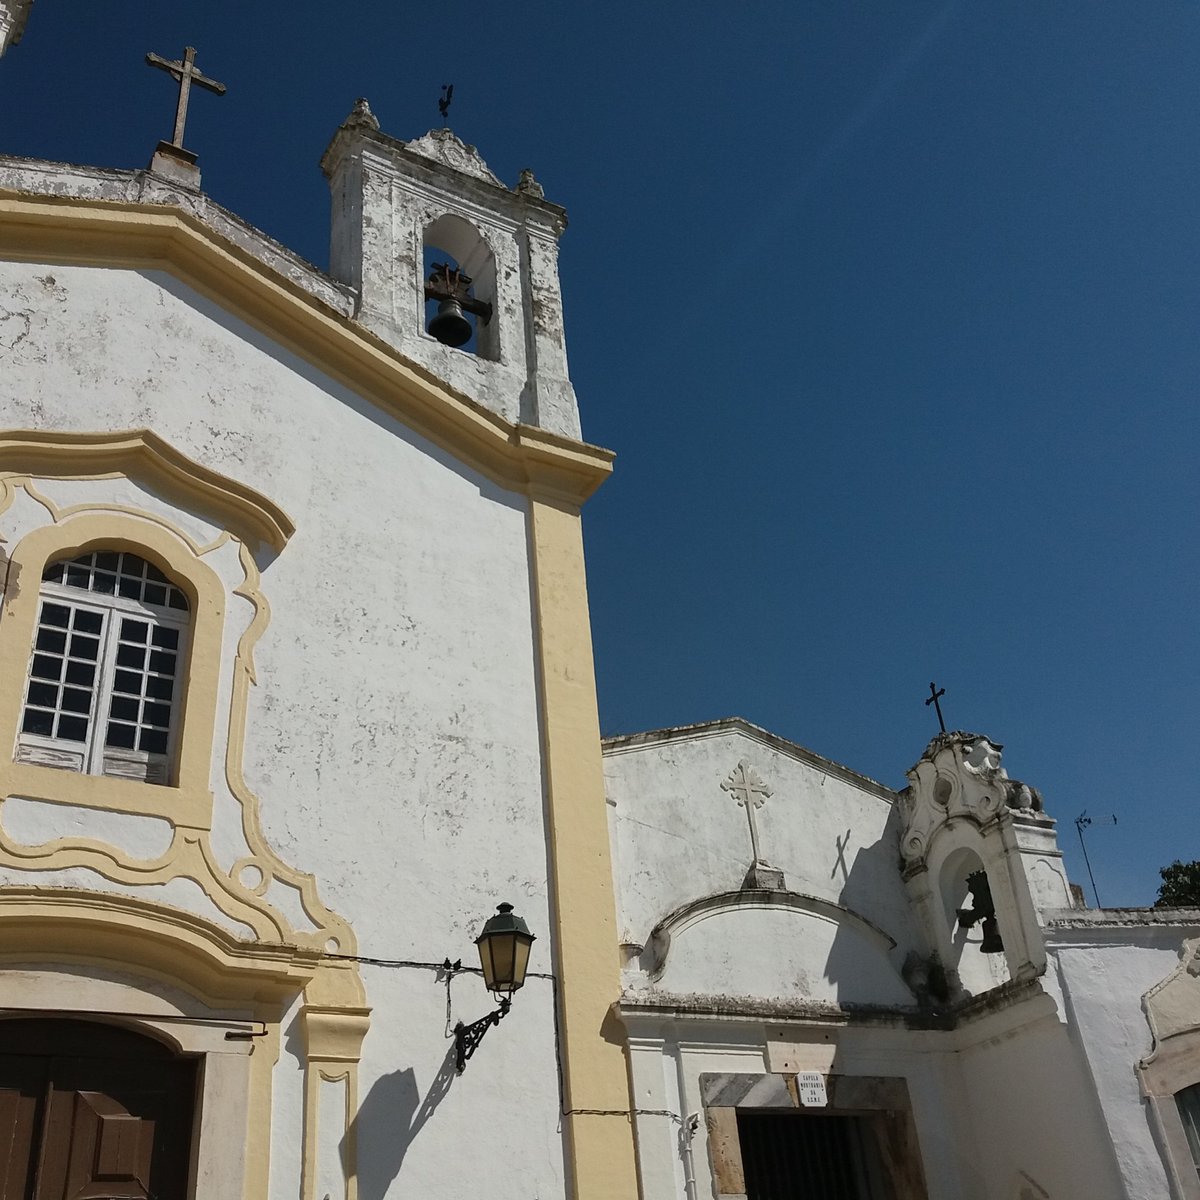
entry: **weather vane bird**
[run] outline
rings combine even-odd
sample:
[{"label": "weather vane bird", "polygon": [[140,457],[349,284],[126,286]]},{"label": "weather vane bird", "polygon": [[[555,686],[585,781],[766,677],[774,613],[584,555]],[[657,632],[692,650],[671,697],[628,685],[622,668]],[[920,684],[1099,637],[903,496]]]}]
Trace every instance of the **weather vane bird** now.
[{"label": "weather vane bird", "polygon": [[452,100],[454,89],[454,84],[442,85],[442,95],[438,102],[438,106],[441,117],[444,121],[448,119],[448,112]]}]

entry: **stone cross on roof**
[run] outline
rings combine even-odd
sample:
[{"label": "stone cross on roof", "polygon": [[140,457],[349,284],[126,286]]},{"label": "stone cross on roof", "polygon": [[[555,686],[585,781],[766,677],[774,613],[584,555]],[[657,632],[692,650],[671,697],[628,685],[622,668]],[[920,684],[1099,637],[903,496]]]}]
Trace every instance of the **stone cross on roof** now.
[{"label": "stone cross on roof", "polygon": [[203,75],[195,66],[196,48],[187,46],[183,61],[170,61],[155,53],[148,53],[145,60],[148,64],[169,72],[180,84],[173,138],[169,144],[183,151],[183,139],[192,82],[221,96],[226,90],[225,85]]}]

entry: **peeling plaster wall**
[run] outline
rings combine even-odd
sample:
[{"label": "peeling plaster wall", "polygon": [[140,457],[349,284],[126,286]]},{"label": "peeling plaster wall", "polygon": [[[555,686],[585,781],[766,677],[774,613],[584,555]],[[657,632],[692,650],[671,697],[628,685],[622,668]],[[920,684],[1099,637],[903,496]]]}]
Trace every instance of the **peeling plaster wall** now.
[{"label": "peeling plaster wall", "polygon": [[[7,263],[0,268],[0,423],[7,427],[88,431],[149,428],[191,458],[260,490],[292,516],[298,529],[282,555],[258,555],[271,621],[256,650],[257,682],[250,697],[244,774],[259,797],[266,838],[286,861],[317,874],[322,900],[351,922],[363,955],[424,961],[473,957],[472,939],[498,900],[512,901],[537,935],[530,971],[552,970],[540,751],[525,505],[164,273]],[[446,991],[431,971],[364,968],[368,1002],[374,1009],[361,1067],[360,1175],[363,1200],[379,1200],[403,1167],[406,1190],[434,1195],[453,1161],[457,1189],[500,1197],[563,1194],[550,983],[532,979],[501,1029],[489,1038],[460,1082],[449,1077]],[[286,1027],[273,1116],[272,1195],[295,1196],[301,1139],[300,1032]],[[452,1019],[474,1020],[493,1006],[474,976],[454,981]],[[508,1104],[495,1103],[504,1071],[520,1080]],[[491,1155],[524,1163],[520,1173],[493,1172]],[[214,779],[223,773],[223,743],[214,753]]]}]

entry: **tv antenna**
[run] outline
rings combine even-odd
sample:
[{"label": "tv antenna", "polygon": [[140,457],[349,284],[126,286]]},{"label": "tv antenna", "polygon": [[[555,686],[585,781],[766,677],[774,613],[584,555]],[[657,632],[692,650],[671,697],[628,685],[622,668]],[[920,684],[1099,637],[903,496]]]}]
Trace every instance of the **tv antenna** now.
[{"label": "tv antenna", "polygon": [[1093,873],[1087,851],[1084,836],[1084,830],[1094,824],[1115,826],[1118,822],[1115,814],[1094,818],[1088,815],[1086,808],[1079,816],[1075,818],[1075,822],[1095,899],[1097,908],[1101,907]]}]

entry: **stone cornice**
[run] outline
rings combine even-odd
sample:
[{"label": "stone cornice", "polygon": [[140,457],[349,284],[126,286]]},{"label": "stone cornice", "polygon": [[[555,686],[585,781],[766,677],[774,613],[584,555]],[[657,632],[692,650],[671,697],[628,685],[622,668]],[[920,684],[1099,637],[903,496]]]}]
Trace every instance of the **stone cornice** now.
[{"label": "stone cornice", "polygon": [[0,190],[0,257],[21,261],[166,271],[338,381],[363,395],[384,411],[505,488],[575,507],[587,499],[611,472],[612,452],[534,427],[512,423],[457,394],[341,312],[333,310],[296,281],[263,261],[252,249],[223,237],[196,214],[167,205],[26,194]]}]

